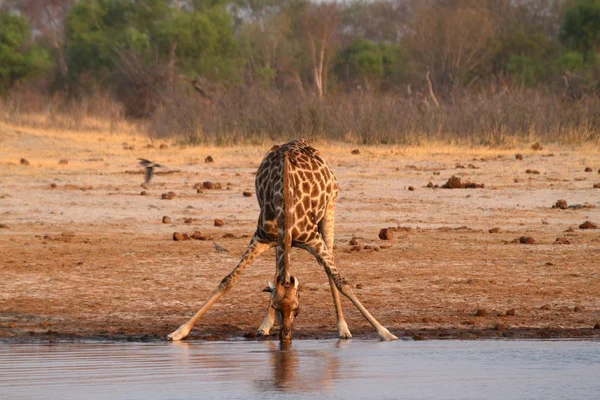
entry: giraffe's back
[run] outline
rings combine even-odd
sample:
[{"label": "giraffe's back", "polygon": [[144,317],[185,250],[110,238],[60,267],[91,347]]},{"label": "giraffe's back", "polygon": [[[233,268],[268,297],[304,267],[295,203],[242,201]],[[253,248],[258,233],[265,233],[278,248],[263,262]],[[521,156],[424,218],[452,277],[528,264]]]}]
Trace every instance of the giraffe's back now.
[{"label": "giraffe's back", "polygon": [[301,243],[309,241],[318,233],[318,224],[325,215],[328,202],[334,200],[338,192],[336,179],[319,152],[308,144],[304,139],[297,139],[280,146],[274,146],[265,156],[258,169],[256,180],[256,191],[259,204],[261,209],[258,226],[259,235],[266,240],[275,240],[277,236],[277,212],[283,205],[283,172],[284,154],[289,160],[290,183],[292,184],[294,221],[288,223],[292,230],[292,240]]}]

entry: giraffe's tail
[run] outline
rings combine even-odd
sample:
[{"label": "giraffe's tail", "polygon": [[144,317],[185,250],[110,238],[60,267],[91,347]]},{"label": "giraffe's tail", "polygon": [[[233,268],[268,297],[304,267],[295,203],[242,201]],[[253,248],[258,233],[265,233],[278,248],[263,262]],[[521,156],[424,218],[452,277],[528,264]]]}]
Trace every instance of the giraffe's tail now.
[{"label": "giraffe's tail", "polygon": [[294,225],[294,211],[293,207],[294,201],[294,181],[291,172],[291,164],[289,156],[286,152],[283,157],[283,211],[281,229],[278,229],[278,239],[280,250],[282,253],[282,261],[280,273],[280,278],[284,284],[289,284],[291,279],[290,268],[290,254],[292,243],[292,229]]}]

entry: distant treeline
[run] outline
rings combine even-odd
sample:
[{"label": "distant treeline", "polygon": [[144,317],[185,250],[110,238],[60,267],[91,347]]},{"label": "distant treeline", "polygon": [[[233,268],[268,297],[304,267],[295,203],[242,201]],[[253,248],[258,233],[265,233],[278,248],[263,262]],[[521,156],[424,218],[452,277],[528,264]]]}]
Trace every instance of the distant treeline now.
[{"label": "distant treeline", "polygon": [[[600,114],[600,0],[388,0],[331,2],[296,0],[6,0],[0,3],[0,96],[13,113],[41,112],[68,112],[107,98],[117,101],[119,118],[137,118],[153,135],[184,135],[189,141],[258,139],[292,135],[321,136],[367,142],[416,143],[422,138],[475,140],[482,143],[501,144],[509,137],[538,137],[561,141],[598,140]],[[87,113],[107,113],[87,106]]]}]

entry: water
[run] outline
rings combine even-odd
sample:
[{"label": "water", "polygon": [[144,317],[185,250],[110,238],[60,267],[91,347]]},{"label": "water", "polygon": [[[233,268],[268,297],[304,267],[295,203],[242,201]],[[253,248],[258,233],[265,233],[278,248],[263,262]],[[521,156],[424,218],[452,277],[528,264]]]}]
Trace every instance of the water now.
[{"label": "water", "polygon": [[0,399],[246,399],[259,398],[322,399],[600,399],[600,342],[588,341],[409,341],[387,342],[367,341],[297,340],[288,348],[281,348],[278,342],[253,342],[112,343],[0,344]]}]

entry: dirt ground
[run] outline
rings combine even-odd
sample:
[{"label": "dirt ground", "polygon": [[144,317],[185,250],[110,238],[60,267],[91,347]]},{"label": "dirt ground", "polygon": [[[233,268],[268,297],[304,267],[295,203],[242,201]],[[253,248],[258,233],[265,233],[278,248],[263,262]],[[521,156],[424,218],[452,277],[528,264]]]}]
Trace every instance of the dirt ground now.
[{"label": "dirt ground", "polygon": [[[578,229],[586,220],[600,224],[600,189],[592,187],[600,181],[600,149],[547,147],[536,151],[528,147],[505,149],[442,147],[359,147],[360,154],[351,154],[351,145],[315,143],[328,161],[340,184],[340,196],[337,204],[335,254],[338,267],[356,287],[355,292],[375,317],[398,336],[419,339],[446,337],[600,337],[600,259],[600,229]],[[144,137],[131,134],[83,133],[16,127],[0,124],[0,337],[2,341],[70,340],[89,337],[122,340],[153,340],[163,337],[191,317],[238,261],[255,229],[258,207],[254,192],[254,173],[269,145],[229,147],[180,147],[170,142],[166,150]],[[267,252],[248,268],[235,288],[219,301],[192,331],[191,338],[215,339],[252,336],[267,310],[267,295],[261,291],[275,271],[274,252]],[[336,336],[335,317],[326,275],[310,255],[294,249],[291,268],[301,283],[301,311],[295,323],[295,338],[327,338]],[[348,323],[355,337],[375,337],[372,329],[347,299],[342,299]],[[142,188],[143,176],[137,157],[147,158],[165,165],[147,189]],[[427,188],[428,183],[441,186],[453,175],[486,187],[474,189]],[[173,232],[201,232],[207,240],[173,241]],[[206,181],[222,183],[222,189],[197,191],[194,185]],[[393,240],[378,239],[379,230],[388,227],[396,228]],[[578,208],[551,208],[559,198]],[[518,243],[521,236],[533,237],[535,244]],[[176,196],[169,201],[160,197],[171,190]],[[213,226],[216,217],[225,223],[220,227]],[[229,251],[217,252],[213,242]],[[169,216],[172,223],[162,223],[163,216]],[[523,154],[524,160],[515,160],[515,153]],[[215,162],[204,162],[210,154]]]}]

